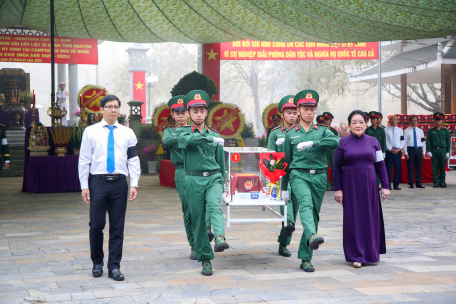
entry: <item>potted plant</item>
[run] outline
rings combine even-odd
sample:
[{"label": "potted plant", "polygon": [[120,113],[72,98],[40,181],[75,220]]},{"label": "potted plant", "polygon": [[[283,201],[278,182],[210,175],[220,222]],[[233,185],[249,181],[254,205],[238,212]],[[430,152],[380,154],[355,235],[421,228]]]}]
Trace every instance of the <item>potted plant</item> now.
[{"label": "potted plant", "polygon": [[73,149],[74,156],[75,155],[79,155],[81,143],[82,143],[82,137],[86,126],[83,124],[78,125],[80,126],[73,125],[72,127],[72,131],[70,140],[69,144]]},{"label": "potted plant", "polygon": [[157,172],[158,161],[156,158],[156,147],[155,145],[151,145],[141,150],[141,157],[145,160],[147,161],[148,171],[149,174],[156,174]]}]

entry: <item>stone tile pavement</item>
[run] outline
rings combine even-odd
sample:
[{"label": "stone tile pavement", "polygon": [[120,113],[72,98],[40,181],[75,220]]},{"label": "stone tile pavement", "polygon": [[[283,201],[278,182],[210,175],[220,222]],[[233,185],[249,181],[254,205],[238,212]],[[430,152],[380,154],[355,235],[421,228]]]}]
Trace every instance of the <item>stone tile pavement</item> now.
[{"label": "stone tile pavement", "polygon": [[[383,203],[387,240],[387,253],[378,265],[354,269],[344,260],[342,244],[342,208],[333,201],[333,192],[326,192],[321,214],[320,232],[327,242],[315,253],[313,262],[317,272],[307,274],[300,270],[296,252],[302,229],[299,224],[290,248],[293,253],[291,259],[277,255],[279,223],[238,224],[226,229],[227,239],[231,248],[223,253],[217,253],[213,262],[214,274],[211,278],[200,276],[201,264],[188,259],[189,247],[186,241],[180,206],[176,190],[159,186],[158,176],[142,175],[138,199],[128,205],[122,268],[126,281],[118,282],[108,279],[106,273],[100,278],[92,278],[88,236],[88,207],[81,201],[79,193],[33,194],[20,193],[22,178],[0,178],[0,304],[33,303],[64,303],[81,304],[104,303],[300,303],[456,303],[456,170],[448,174],[449,189],[433,189],[429,183],[426,189],[408,189],[402,184],[403,191],[393,191],[391,197]],[[259,208],[246,208],[234,212],[234,216],[270,216]],[[106,241],[109,229],[105,227]]]}]

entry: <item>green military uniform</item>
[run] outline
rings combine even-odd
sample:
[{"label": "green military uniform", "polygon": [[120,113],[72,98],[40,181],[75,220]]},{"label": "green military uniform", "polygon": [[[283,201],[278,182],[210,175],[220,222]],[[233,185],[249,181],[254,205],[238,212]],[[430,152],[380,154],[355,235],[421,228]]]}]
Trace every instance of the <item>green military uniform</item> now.
[{"label": "green military uniform", "polygon": [[[171,161],[175,168],[175,180],[176,186],[181,202],[182,207],[185,231],[186,231],[188,242],[192,248],[191,259],[196,259],[196,255],[194,252],[194,240],[190,210],[185,198],[185,188],[184,179],[186,174],[183,163],[184,162],[182,152],[178,147],[177,134],[178,125],[165,128],[163,132],[162,139],[164,147],[168,149]],[[169,100],[168,105],[172,111],[186,111],[183,104],[183,100],[186,96],[175,96]]]},{"label": "green military uniform", "polygon": [[[214,249],[217,253],[229,248],[228,244],[225,241],[225,233],[224,229],[225,223],[224,217],[221,207],[222,194],[224,193],[225,171],[225,161],[223,147],[215,142],[214,138],[221,136],[214,130],[206,126],[202,133],[192,124],[191,126],[178,128],[178,146],[182,151],[184,162],[184,168],[186,175],[184,180],[185,188],[185,197],[190,210],[196,252],[198,261],[203,261],[203,274],[207,275],[212,274],[212,268],[209,274],[204,273],[205,263],[211,263],[208,261],[214,258],[213,251],[207,236],[206,221],[206,211],[216,234],[216,244]],[[192,91],[185,96],[184,100],[184,104],[187,109],[193,106],[206,106],[209,101],[209,97],[205,91]]]},{"label": "green military uniform", "polygon": [[[446,188],[445,178],[446,176],[445,172],[446,162],[447,158],[449,158],[451,143],[450,131],[442,126],[439,130],[435,127],[429,130],[427,134],[426,145],[426,150],[431,153],[431,159],[433,171],[433,183],[434,187],[441,187]],[[444,114],[442,113],[438,112],[433,115],[434,119],[444,119]]]},{"label": "green military uniform", "polygon": [[[295,229],[296,217],[298,209],[298,202],[294,196],[290,196],[290,198],[287,203],[287,227],[282,226],[282,228],[278,238],[279,245],[279,253],[283,256],[288,257],[292,255],[286,248],[286,246],[290,245],[292,234]],[[268,139],[268,143],[267,148],[274,151],[279,152],[284,152],[284,145],[283,145],[286,133],[288,130],[284,125],[276,127],[272,130],[270,135]],[[294,103],[294,95],[289,95],[282,98],[279,103],[278,108],[279,113],[283,113],[284,109],[291,108],[296,109],[296,105]],[[284,215],[284,207],[280,205],[281,214]],[[287,188],[291,194],[291,188],[289,184]],[[277,144],[277,142],[280,138],[281,143]]]},{"label": "green military uniform", "polygon": [[[338,145],[338,138],[326,127],[321,127],[313,124],[306,132],[301,125],[297,125],[288,131],[285,138],[284,148],[285,154],[285,160],[288,165],[282,185],[286,185],[290,182],[292,190],[291,196],[297,198],[299,205],[299,212],[302,225],[304,229],[302,236],[298,253],[298,258],[302,260],[301,268],[309,272],[314,271],[313,267],[310,263],[312,256],[312,250],[318,249],[318,246],[324,242],[323,238],[316,235],[318,229],[319,215],[320,210],[327,184],[327,178],[326,174],[327,162],[326,149],[335,149]],[[318,93],[312,90],[305,90],[300,92],[295,96],[294,101],[298,108],[301,105],[317,105],[319,98]],[[312,146],[299,150],[297,146],[308,141],[313,142]],[[282,190],[287,190],[283,186]]]},{"label": "green military uniform", "polygon": [[[281,116],[277,114],[273,114],[275,115],[272,115],[272,119],[273,121],[275,120],[279,120],[279,121],[281,120]],[[271,133],[273,129],[277,128],[273,126],[274,127],[269,128],[267,132],[267,140],[268,140]]]},{"label": "green military uniform", "polygon": [[0,146],[1,144],[0,153],[0,177],[1,175],[1,171],[3,167],[5,162],[10,162],[9,146],[7,142],[6,131],[6,127],[2,124],[0,124]]},{"label": "green military uniform", "polygon": [[[330,169],[333,170],[333,166],[335,149],[327,149],[327,156]],[[329,112],[324,112],[323,115],[322,114],[324,120],[327,119],[331,119],[331,122],[334,118],[334,116]],[[330,126],[327,126],[330,131],[338,138],[339,138],[339,134],[337,130],[334,128]],[[333,188],[333,183],[329,181],[329,177],[328,179],[328,183],[327,190],[332,190]]]},{"label": "green military uniform", "polygon": [[[365,134],[376,138],[378,141],[382,150],[383,157],[385,160],[386,152],[386,133],[384,128],[381,128],[378,124],[376,128],[375,129],[372,125],[366,129]],[[370,112],[369,113],[369,117],[370,119],[375,118],[380,118],[381,114],[381,113],[373,111],[372,111]],[[378,177],[377,176],[377,180],[379,188],[380,190],[381,188],[381,183]]]}]

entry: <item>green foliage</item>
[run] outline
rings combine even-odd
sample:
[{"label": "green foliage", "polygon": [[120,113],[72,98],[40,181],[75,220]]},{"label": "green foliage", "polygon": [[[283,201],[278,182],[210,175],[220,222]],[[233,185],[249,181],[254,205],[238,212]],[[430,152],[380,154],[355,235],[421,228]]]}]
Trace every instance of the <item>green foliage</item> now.
[{"label": "green foliage", "polygon": [[145,139],[154,140],[160,139],[160,135],[158,133],[155,129],[153,125],[154,124],[141,124],[140,129],[139,136],[141,139]]},{"label": "green foliage", "polygon": [[75,123],[71,128],[71,135],[69,143],[70,144],[68,145],[74,149],[80,149],[80,148],[82,141],[83,134],[86,127],[83,123],[78,126],[77,127]]},{"label": "green foliage", "polygon": [[258,139],[258,147],[262,147],[267,148],[267,139],[266,135],[262,135],[264,136],[259,136]]},{"label": "green foliage", "polygon": [[22,91],[21,92],[20,99],[20,103],[28,104],[32,104],[33,102],[33,93],[29,91],[24,90]]},{"label": "green foliage", "polygon": [[244,129],[241,134],[242,138],[251,138],[256,136],[255,131],[253,125],[253,123],[249,122],[247,122],[244,127]]},{"label": "green foliage", "polygon": [[213,100],[209,102],[208,109],[208,114],[211,110],[211,109],[220,104],[222,104],[222,102],[221,101]]},{"label": "green foliage", "polygon": [[185,95],[193,90],[202,90],[207,93],[211,99],[213,95],[218,93],[218,89],[213,81],[207,76],[194,71],[188,74],[187,74],[180,79],[176,85],[172,88],[171,93],[172,97],[179,95]]}]

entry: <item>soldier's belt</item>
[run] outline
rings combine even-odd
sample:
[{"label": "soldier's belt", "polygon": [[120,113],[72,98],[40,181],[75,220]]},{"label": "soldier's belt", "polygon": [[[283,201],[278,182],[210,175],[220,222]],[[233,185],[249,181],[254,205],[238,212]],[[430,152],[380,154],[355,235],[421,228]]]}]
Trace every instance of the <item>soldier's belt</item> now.
[{"label": "soldier's belt", "polygon": [[181,169],[185,167],[182,165],[175,165],[175,169]]},{"label": "soldier's belt", "polygon": [[219,170],[216,170],[212,171],[202,172],[186,171],[186,175],[193,176],[201,176],[206,177],[214,175],[220,173]]},{"label": "soldier's belt", "polygon": [[304,169],[292,168],[292,170],[295,170],[302,173],[317,174],[326,174],[326,170],[324,169],[315,169],[317,170]]}]

